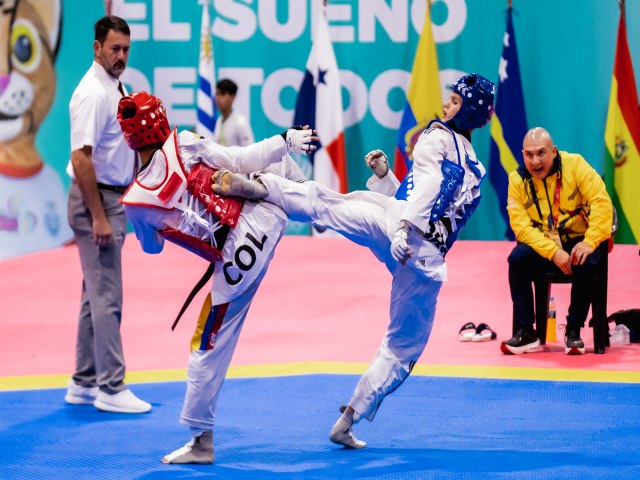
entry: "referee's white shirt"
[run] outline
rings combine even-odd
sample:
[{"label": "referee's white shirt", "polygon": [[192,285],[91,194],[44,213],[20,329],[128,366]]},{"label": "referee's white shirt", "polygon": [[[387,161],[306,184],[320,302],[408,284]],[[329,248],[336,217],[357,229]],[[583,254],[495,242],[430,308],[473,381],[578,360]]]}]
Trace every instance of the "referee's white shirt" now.
[{"label": "referee's white shirt", "polygon": [[[135,160],[135,154],[127,145],[116,117],[118,103],[123,94],[118,90],[119,80],[109,75],[101,65],[94,61],[76,88],[69,104],[71,131],[71,151],[88,146],[92,146],[92,159],[98,183],[120,186],[129,185],[133,179]],[[70,177],[75,178],[71,161],[68,162],[67,171]]]}]

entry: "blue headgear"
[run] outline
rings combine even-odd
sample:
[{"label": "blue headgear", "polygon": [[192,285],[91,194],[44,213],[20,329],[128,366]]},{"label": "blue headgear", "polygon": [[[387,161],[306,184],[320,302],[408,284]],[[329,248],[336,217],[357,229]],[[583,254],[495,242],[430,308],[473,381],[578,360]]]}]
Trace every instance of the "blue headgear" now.
[{"label": "blue headgear", "polygon": [[471,74],[460,77],[450,88],[462,97],[462,104],[460,109],[456,115],[451,120],[459,130],[468,130],[482,127],[486,125],[492,116],[494,109],[493,105],[496,88],[495,84],[483,77],[472,72]]}]

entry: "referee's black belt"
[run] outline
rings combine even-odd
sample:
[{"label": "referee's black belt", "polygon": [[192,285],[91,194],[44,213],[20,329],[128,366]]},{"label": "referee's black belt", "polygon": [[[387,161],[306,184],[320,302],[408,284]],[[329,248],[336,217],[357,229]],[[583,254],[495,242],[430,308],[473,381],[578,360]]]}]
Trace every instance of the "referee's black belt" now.
[{"label": "referee's black belt", "polygon": [[120,194],[124,194],[128,187],[129,186],[117,186],[100,183],[98,181],[97,185],[98,189],[111,191]]}]

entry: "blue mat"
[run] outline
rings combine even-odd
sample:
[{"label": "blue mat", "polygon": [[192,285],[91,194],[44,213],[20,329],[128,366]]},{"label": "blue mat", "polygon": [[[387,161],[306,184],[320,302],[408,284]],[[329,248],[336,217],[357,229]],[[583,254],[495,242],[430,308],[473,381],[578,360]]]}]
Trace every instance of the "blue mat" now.
[{"label": "blue mat", "polygon": [[358,377],[343,375],[307,375],[303,376],[227,380],[221,393],[214,439],[217,464],[209,466],[170,466],[161,464],[159,458],[187,442],[190,434],[177,422],[186,385],[181,382],[132,385],[134,392],[155,405],[151,414],[135,415],[100,413],[91,406],[70,406],[63,403],[64,390],[0,392],[0,479],[182,479],[193,478],[254,479],[514,479],[640,479],[640,385],[417,377],[410,377],[398,391],[386,399],[374,422],[361,421],[354,430],[369,446],[359,451],[344,450],[328,442],[328,433],[338,414],[338,407],[348,399]]}]

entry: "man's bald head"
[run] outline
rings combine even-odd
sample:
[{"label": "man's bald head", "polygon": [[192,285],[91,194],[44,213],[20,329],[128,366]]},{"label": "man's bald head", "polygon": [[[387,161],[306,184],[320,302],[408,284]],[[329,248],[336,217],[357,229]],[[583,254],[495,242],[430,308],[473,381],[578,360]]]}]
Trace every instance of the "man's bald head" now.
[{"label": "man's bald head", "polygon": [[525,166],[530,174],[536,178],[543,179],[547,177],[553,166],[553,161],[557,154],[557,149],[548,131],[541,127],[535,127],[528,131],[523,140],[523,154]]},{"label": "man's bald head", "polygon": [[523,148],[526,148],[526,145],[534,143],[536,144],[544,142],[549,144],[548,145],[553,147],[553,141],[548,131],[542,127],[534,127],[528,131],[524,138],[523,143]]}]

